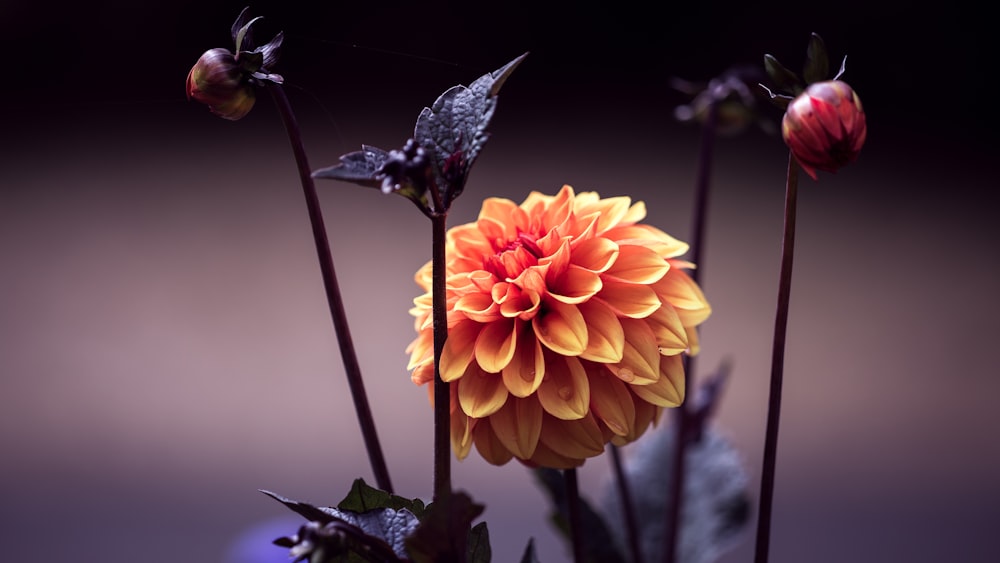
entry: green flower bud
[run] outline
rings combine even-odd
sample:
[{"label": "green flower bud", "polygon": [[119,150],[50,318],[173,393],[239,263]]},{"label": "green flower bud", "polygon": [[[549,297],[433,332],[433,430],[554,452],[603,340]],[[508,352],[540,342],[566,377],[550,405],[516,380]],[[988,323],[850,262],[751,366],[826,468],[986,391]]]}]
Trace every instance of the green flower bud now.
[{"label": "green flower bud", "polygon": [[832,172],[856,160],[865,141],[867,132],[865,116],[860,99],[849,85],[839,80],[812,83],[788,105],[782,121],[782,135],[785,142],[800,165],[813,179],[817,179],[816,169]]},{"label": "green flower bud", "polygon": [[255,104],[255,94],[253,86],[232,53],[224,48],[213,48],[203,54],[189,72],[186,86],[188,100],[192,99],[208,105],[212,112],[226,119],[237,120],[245,116]]}]

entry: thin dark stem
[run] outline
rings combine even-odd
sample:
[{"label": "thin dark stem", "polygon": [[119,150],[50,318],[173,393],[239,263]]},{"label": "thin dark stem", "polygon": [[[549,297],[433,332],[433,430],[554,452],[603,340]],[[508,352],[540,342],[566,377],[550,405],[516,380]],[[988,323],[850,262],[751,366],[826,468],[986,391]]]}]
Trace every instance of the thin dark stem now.
[{"label": "thin dark stem", "polygon": [[577,475],[575,467],[564,470],[564,478],[566,486],[567,504],[567,509],[569,517],[569,523],[573,554],[574,563],[583,563],[585,559],[582,532],[581,507]]},{"label": "thin dark stem", "polygon": [[618,446],[610,445],[611,456],[615,479],[625,521],[626,538],[633,563],[642,563],[643,559],[639,544],[637,522],[628,481],[624,473],[620,452]]},{"label": "thin dark stem", "polygon": [[778,296],[772,355],[772,363],[763,465],[760,489],[760,499],[754,563],[766,563],[768,559],[771,519],[782,389],[784,354],[789,305],[793,259],[796,215],[798,166],[792,154],[789,154],[786,188],[785,213]]},{"label": "thin dark stem", "polygon": [[435,367],[434,382],[434,477],[433,489],[435,501],[445,499],[451,492],[450,404],[451,398],[449,384],[441,379],[440,370],[440,359],[447,335],[446,256],[446,214],[437,212],[431,218],[433,227],[432,246],[432,304],[434,347],[434,363]]},{"label": "thin dark stem", "polygon": [[299,127],[287,97],[280,85],[270,83],[268,88],[272,94],[285,126],[295,158],[306,201],[326,293],[339,346],[355,408],[374,475],[379,488],[387,492],[393,492],[389,475],[379,442],[371,410],[367,398],[360,369],[351,337],[335,271],[331,252],[317,194],[303,144]]},{"label": "thin dark stem", "polygon": [[[686,450],[691,439],[692,413],[689,400],[685,399],[674,412],[675,428],[674,447],[669,494],[668,512],[666,522],[667,527],[664,539],[664,562],[673,563],[679,559],[679,553],[682,506],[684,499],[684,490]],[[690,249],[691,262],[697,267],[689,273],[695,283],[699,283],[703,266],[701,259],[707,222],[711,169],[718,114],[718,98],[713,97],[703,124],[695,191]],[[685,394],[688,398],[694,396],[694,357],[686,355],[684,359]]]}]

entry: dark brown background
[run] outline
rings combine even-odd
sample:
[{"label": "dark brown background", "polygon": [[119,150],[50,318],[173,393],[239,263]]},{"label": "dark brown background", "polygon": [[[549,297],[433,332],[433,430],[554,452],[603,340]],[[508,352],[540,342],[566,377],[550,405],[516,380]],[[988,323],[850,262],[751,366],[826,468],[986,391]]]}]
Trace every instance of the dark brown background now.
[{"label": "dark brown background", "polygon": [[[288,36],[281,68],[315,168],[367,143],[392,148],[404,142],[420,109],[453,83],[467,83],[526,51],[532,52],[504,87],[491,139],[449,221],[472,221],[483,197],[502,195],[519,201],[532,189],[554,192],[563,184],[646,200],[651,223],[687,239],[698,130],[670,119],[679,99],[668,78],[708,79],[734,63],[758,64],[767,52],[797,69],[811,31],[822,34],[835,60],[848,53],[847,79],[864,100],[871,131],[865,151],[854,166],[802,183],[772,546],[774,563],[991,561],[1000,499],[996,362],[998,270],[993,92],[985,87],[993,63],[983,16],[954,3],[927,13],[878,10],[862,5],[811,3],[760,8],[695,4],[653,9],[617,3],[598,8],[517,1],[486,9],[442,2],[396,4],[256,2],[261,39],[283,29]],[[226,561],[227,550],[247,528],[287,512],[255,491],[260,487],[318,504],[338,502],[356,476],[371,481],[326,307],[299,186],[278,116],[265,94],[243,122],[226,123],[183,97],[183,78],[204,49],[229,45],[228,29],[242,2],[102,2],[59,7],[17,1],[0,6],[5,85],[0,97],[0,438],[0,560]],[[702,367],[733,359],[735,370],[716,422],[743,452],[753,484],[759,479],[787,151],[779,139],[757,130],[717,143],[711,217],[702,275],[716,314],[704,325]],[[428,497],[431,484],[430,412],[424,391],[410,384],[403,349],[412,337],[413,272],[430,256],[429,224],[407,201],[332,181],[319,185],[349,316],[394,485],[401,495]],[[473,455],[455,466],[455,483],[485,504],[496,561],[516,561],[529,537],[535,537],[543,563],[570,560],[546,519],[543,495],[521,466],[490,467]],[[587,495],[599,496],[609,461],[589,461],[581,473]],[[750,560],[753,533],[747,533],[726,563]]]}]

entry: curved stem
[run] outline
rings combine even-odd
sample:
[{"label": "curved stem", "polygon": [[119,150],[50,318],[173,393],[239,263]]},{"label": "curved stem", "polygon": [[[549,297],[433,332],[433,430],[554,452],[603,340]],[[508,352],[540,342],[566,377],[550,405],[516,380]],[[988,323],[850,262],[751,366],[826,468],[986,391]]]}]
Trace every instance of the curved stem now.
[{"label": "curved stem", "polygon": [[768,559],[771,519],[782,389],[784,352],[789,306],[795,234],[798,166],[791,152],[789,156],[786,186],[785,213],[777,308],[773,343],[771,376],[763,464],[760,489],[760,501],[754,563],[765,563]]},{"label": "curved stem", "polygon": [[432,304],[434,347],[434,479],[433,488],[435,501],[445,499],[451,492],[450,411],[450,384],[441,380],[440,369],[440,359],[447,336],[446,253],[446,214],[438,212],[432,216]]},{"label": "curved stem", "polygon": [[301,132],[287,97],[280,85],[269,83],[268,88],[274,99],[286,129],[296,162],[305,197],[326,294],[351,393],[372,468],[379,488],[389,493],[393,491],[366,394],[360,369],[351,337],[335,271],[327,233],[320,208],[319,201],[302,141]]},{"label": "curved stem", "polygon": [[[664,537],[664,562],[673,563],[679,559],[680,523],[684,498],[685,463],[687,446],[692,437],[692,411],[690,407],[690,401],[687,397],[677,408],[674,415],[675,425],[674,449],[672,463],[666,533]],[[691,261],[697,266],[689,273],[694,283],[700,283],[703,266],[701,258],[706,230],[712,158],[718,115],[719,97],[714,97],[708,107],[706,119],[703,124],[695,191],[695,199],[692,222]],[[689,397],[694,396],[694,357],[686,355],[684,359],[685,394]]]}]

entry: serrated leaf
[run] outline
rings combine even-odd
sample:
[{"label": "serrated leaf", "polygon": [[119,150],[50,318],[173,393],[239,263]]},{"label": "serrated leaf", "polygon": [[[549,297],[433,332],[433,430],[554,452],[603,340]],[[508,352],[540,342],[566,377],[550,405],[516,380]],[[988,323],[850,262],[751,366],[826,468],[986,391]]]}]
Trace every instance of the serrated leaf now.
[{"label": "serrated leaf", "polygon": [[520,563],[539,563],[535,549],[534,544],[534,538],[529,538],[528,544],[527,544],[522,556]]},{"label": "serrated leaf", "polygon": [[462,191],[470,169],[489,137],[487,129],[496,107],[496,97],[500,88],[513,71],[529,53],[525,53],[495,71],[484,75],[467,87],[459,85],[448,89],[429,107],[425,107],[418,117],[414,130],[414,137],[418,144],[429,152],[437,185],[441,188],[445,210]]},{"label": "serrated leaf", "polygon": [[[589,563],[626,563],[627,559],[619,552],[617,544],[607,524],[582,496],[579,501],[582,532],[584,560]],[[554,508],[550,513],[550,519],[566,540],[571,542],[568,507],[565,478],[561,471],[543,467],[534,469],[535,476],[548,492]]]},{"label": "serrated leaf", "polygon": [[781,64],[776,58],[769,54],[765,54],[764,59],[765,70],[778,89],[784,90],[797,95],[803,88],[802,82],[800,78]]},{"label": "serrated leaf", "polygon": [[462,492],[454,492],[443,499],[440,499],[427,506],[418,528],[406,541],[407,553],[414,563],[435,563],[461,560],[459,556],[468,554],[469,534],[460,532],[470,530],[471,522],[483,512],[484,506],[473,502],[469,496]]},{"label": "serrated leaf", "polygon": [[408,510],[420,518],[425,509],[423,502],[418,499],[412,500],[371,487],[361,478],[355,480],[349,493],[337,506],[338,509],[362,514],[373,510],[389,508],[396,510],[404,509]]},{"label": "serrated leaf", "polygon": [[368,145],[362,145],[362,150],[348,153],[339,157],[340,163],[333,166],[315,170],[312,174],[313,178],[335,179],[354,183],[368,187],[379,188],[382,182],[375,178],[376,173],[386,161],[389,155],[387,151]]},{"label": "serrated leaf", "polygon": [[806,60],[803,71],[803,77],[807,85],[829,79],[829,58],[823,41],[818,34],[812,32],[807,50]]},{"label": "serrated leaf", "polygon": [[492,554],[489,538],[489,534],[486,522],[481,522],[471,529],[469,533],[467,559],[468,563],[490,563]]}]

